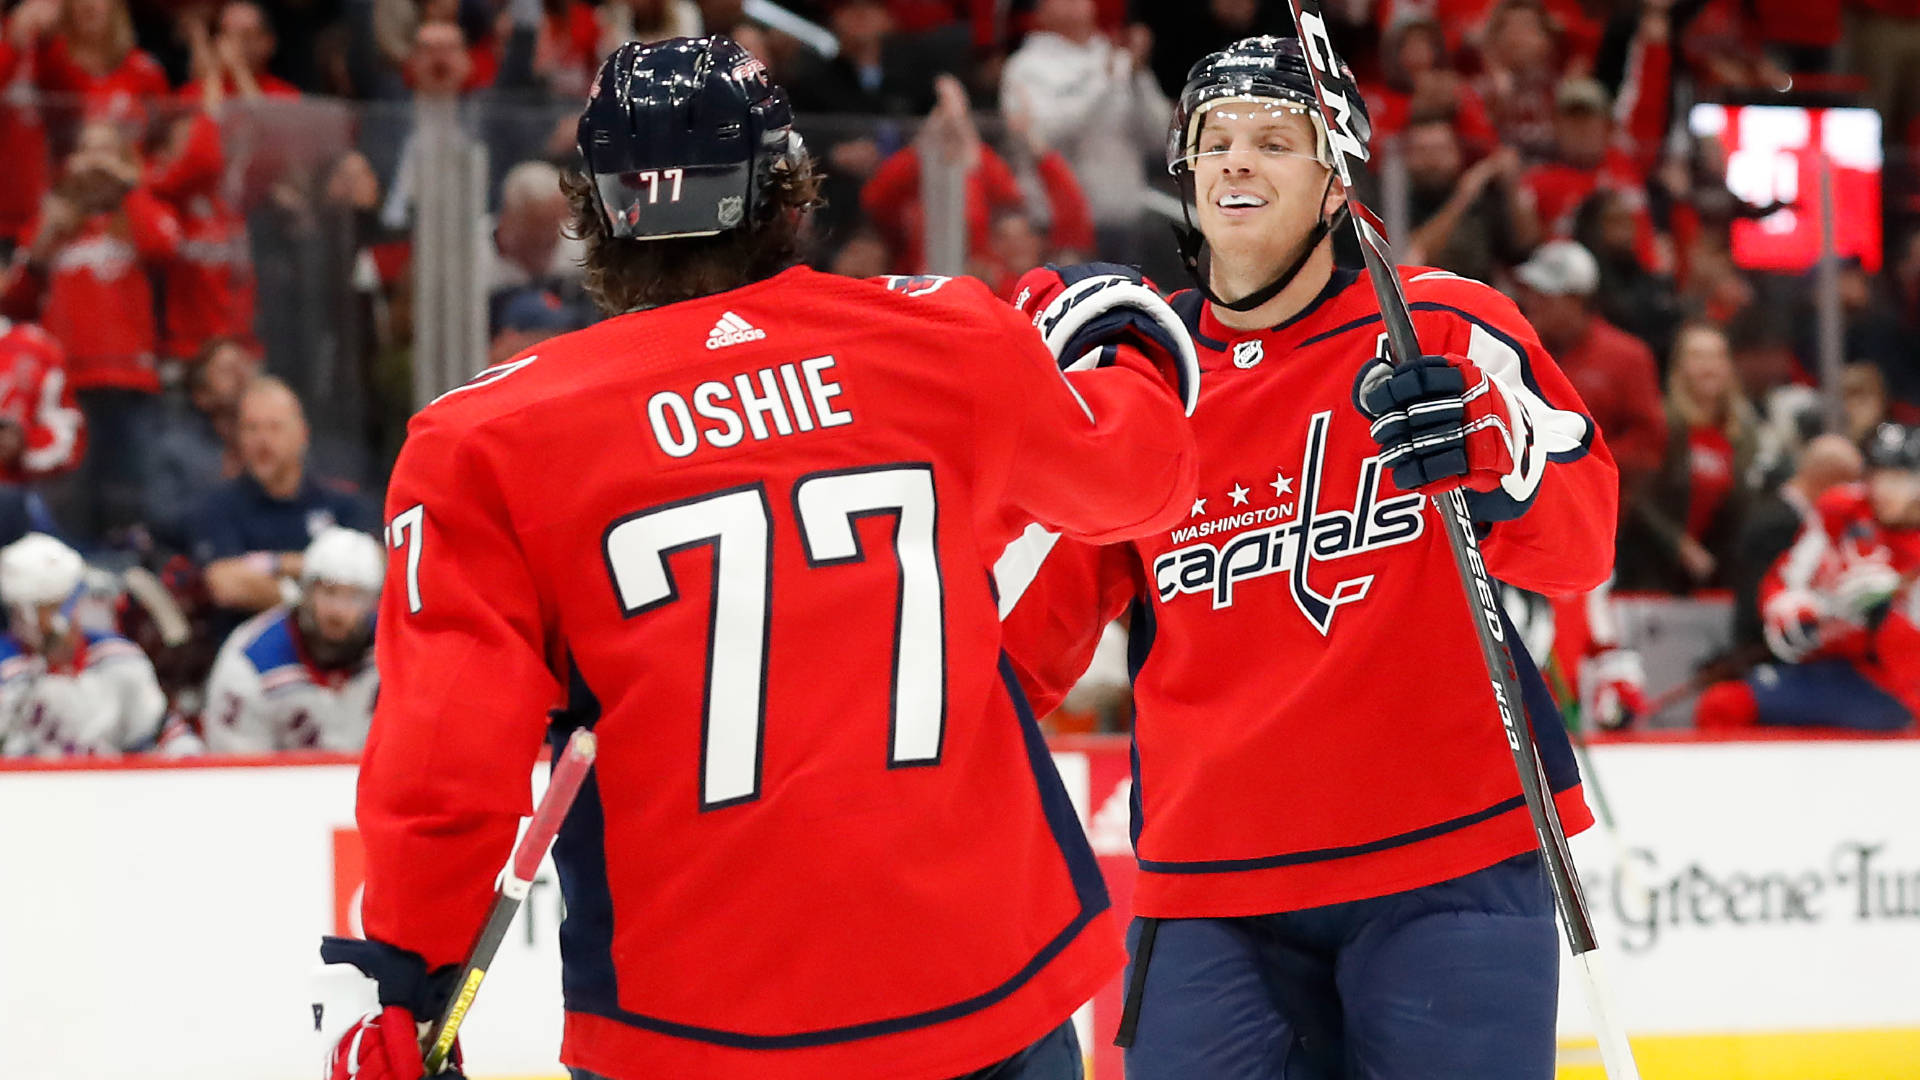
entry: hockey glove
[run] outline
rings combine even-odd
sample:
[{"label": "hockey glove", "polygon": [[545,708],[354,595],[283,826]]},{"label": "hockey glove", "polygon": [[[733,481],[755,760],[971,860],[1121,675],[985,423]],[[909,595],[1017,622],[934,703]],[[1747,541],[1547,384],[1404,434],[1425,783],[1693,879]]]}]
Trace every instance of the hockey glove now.
[{"label": "hockey glove", "polygon": [[[350,964],[377,983],[380,1008],[358,1019],[344,1034],[327,1057],[325,1080],[421,1080],[426,1075],[421,1040],[427,1035],[431,1021],[441,1015],[453,991],[458,969],[449,965],[429,974],[424,961],[416,954],[379,942],[326,936],[320,952],[323,962]],[[448,1067],[434,1076],[461,1080],[461,1054],[457,1041]]]},{"label": "hockey glove", "polygon": [[1483,493],[1500,490],[1532,444],[1532,419],[1510,399],[1504,388],[1467,357],[1450,355],[1422,357],[1397,367],[1378,357],[1362,367],[1353,390],[1356,408],[1372,421],[1371,434],[1381,449],[1380,460],[1402,490],[1439,494],[1462,486]]},{"label": "hockey glove", "polygon": [[1082,371],[1113,364],[1115,346],[1129,346],[1141,353],[1173,388],[1190,416],[1197,403],[1200,370],[1190,332],[1136,268],[1112,263],[1092,263],[1061,268],[1051,264],[1027,272],[1017,282],[1015,306],[1030,317],[1064,371]]},{"label": "hockey glove", "polygon": [[1833,595],[1840,609],[1848,619],[1871,628],[1877,628],[1890,612],[1892,602],[1902,583],[1901,575],[1890,564],[1871,558],[1861,558],[1844,568],[1833,585]]},{"label": "hockey glove", "polygon": [[1581,679],[1586,714],[1601,730],[1614,731],[1625,727],[1646,711],[1645,678],[1641,657],[1634,649],[1610,648],[1583,659],[1581,666]]},{"label": "hockey glove", "polygon": [[1785,662],[1797,662],[1818,648],[1821,643],[1821,607],[1817,595],[1805,590],[1789,589],[1776,594],[1766,604],[1762,612],[1764,640],[1773,654]]}]

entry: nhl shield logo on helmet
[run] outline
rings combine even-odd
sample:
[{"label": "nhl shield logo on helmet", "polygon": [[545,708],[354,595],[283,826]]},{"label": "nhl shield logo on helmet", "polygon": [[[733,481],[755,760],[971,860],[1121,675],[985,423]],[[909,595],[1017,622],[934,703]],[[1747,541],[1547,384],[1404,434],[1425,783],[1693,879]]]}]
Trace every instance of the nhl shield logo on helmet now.
[{"label": "nhl shield logo on helmet", "polygon": [[771,210],[774,166],[797,151],[789,102],[763,65],[730,39],[720,36],[624,44],[605,60],[577,123],[578,147],[604,219],[614,237],[639,240],[707,236],[764,221]]}]

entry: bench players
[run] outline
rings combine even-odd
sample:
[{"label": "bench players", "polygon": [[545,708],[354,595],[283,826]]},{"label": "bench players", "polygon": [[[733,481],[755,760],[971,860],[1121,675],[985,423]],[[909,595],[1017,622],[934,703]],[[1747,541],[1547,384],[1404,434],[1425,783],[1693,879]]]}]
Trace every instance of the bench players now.
[{"label": "bench players", "polygon": [[[367,851],[366,942],[328,941],[321,952],[376,977],[385,1008],[349,1030],[330,1059],[336,1080],[415,1080],[421,1073],[416,1024],[439,1014],[514,836],[539,746],[587,725],[598,733],[598,761],[553,850],[568,913],[561,933],[567,1018],[562,1057],[582,1078],[1066,1078],[1081,1072],[1069,1014],[1119,969],[1122,952],[1091,853],[1003,657],[990,569],[1010,539],[1035,522],[1094,543],[1159,532],[1183,520],[1193,499],[1194,451],[1183,413],[1196,389],[1190,341],[1167,306],[1128,275],[1091,275],[1035,313],[1052,339],[971,279],[845,280],[794,266],[798,232],[818,184],[783,95],[749,53],[718,37],[623,46],[606,61],[578,126],[586,173],[567,184],[586,249],[586,284],[610,319],[493,368],[416,416],[389,490],[390,559],[376,643],[384,682],[360,778],[358,816]],[[1061,375],[1053,353],[1086,368]]]}]

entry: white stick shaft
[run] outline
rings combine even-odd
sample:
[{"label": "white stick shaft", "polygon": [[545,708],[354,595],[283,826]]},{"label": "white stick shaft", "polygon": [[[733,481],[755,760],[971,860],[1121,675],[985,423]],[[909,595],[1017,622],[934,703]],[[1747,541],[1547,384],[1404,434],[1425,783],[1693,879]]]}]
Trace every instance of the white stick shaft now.
[{"label": "white stick shaft", "polygon": [[1581,969],[1590,1016],[1593,1024],[1604,1069],[1609,1080],[1639,1080],[1640,1075],[1624,1029],[1612,1014],[1612,996],[1601,966],[1598,950],[1591,950],[1575,958]]}]

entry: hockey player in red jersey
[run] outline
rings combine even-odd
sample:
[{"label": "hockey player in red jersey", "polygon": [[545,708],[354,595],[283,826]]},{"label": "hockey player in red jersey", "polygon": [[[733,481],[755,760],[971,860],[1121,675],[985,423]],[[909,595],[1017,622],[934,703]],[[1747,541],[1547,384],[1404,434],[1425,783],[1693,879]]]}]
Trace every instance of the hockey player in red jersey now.
[{"label": "hockey player in red jersey", "polygon": [[560,931],[567,1016],[562,1058],[582,1077],[1069,1080],[1082,1071],[1069,1016],[1122,966],[1122,943],[1086,839],[1003,657],[990,569],[1013,536],[1035,523],[1096,543],[1161,532],[1179,523],[1194,498],[1196,455],[1184,414],[1198,388],[1192,344],[1174,312],[1134,277],[1096,273],[1036,312],[1057,349],[974,279],[847,280],[794,265],[802,218],[818,187],[782,94],[751,55],[720,37],[625,45],[606,61],[578,127],[586,174],[569,180],[590,292],[611,318],[490,369],[415,416],[388,494],[390,560],[376,637],[383,682],[360,777],[358,815],[367,857],[363,942],[329,939],[321,953],[376,977],[383,1006],[340,1039],[329,1070],[334,1080],[417,1080],[417,1024],[440,1013],[523,813],[538,749],[586,726],[598,734],[598,760],[553,849],[568,914]]},{"label": "hockey player in red jersey", "polygon": [[[1192,420],[1201,455],[1199,495],[1177,527],[1104,548],[1060,539],[1025,579],[1002,580],[1007,648],[1037,710],[1057,702],[1084,665],[1106,622],[1130,607],[1136,714],[1133,802],[1138,877],[1122,1039],[1132,1080],[1461,1077],[1538,1080],[1553,1075],[1558,950],[1552,902],[1463,591],[1430,496],[1464,484],[1493,576],[1545,595],[1591,589],[1608,577],[1616,511],[1616,470],[1579,399],[1512,303],[1488,287],[1438,270],[1399,268],[1424,356],[1397,370],[1384,364],[1380,312],[1366,274],[1336,265],[1331,234],[1347,211],[1297,40],[1248,38],[1194,66],[1174,116],[1168,156],[1190,215],[1184,250],[1198,287],[1173,299],[1200,345],[1203,390]],[[1566,737],[1537,671],[1514,649],[1526,706],[1568,832],[1590,825]],[[1027,283],[1044,293],[1051,270]]]},{"label": "hockey player in red jersey", "polygon": [[1920,714],[1920,600],[1911,586],[1920,575],[1920,430],[1888,422],[1877,427],[1866,442],[1868,476],[1864,482],[1836,486],[1817,498],[1812,518],[1761,582],[1759,599],[1766,643],[1779,662],[1764,664],[1742,678],[1714,684],[1703,693],[1694,711],[1697,726],[1713,730],[1765,725],[1893,730],[1909,727]]}]

